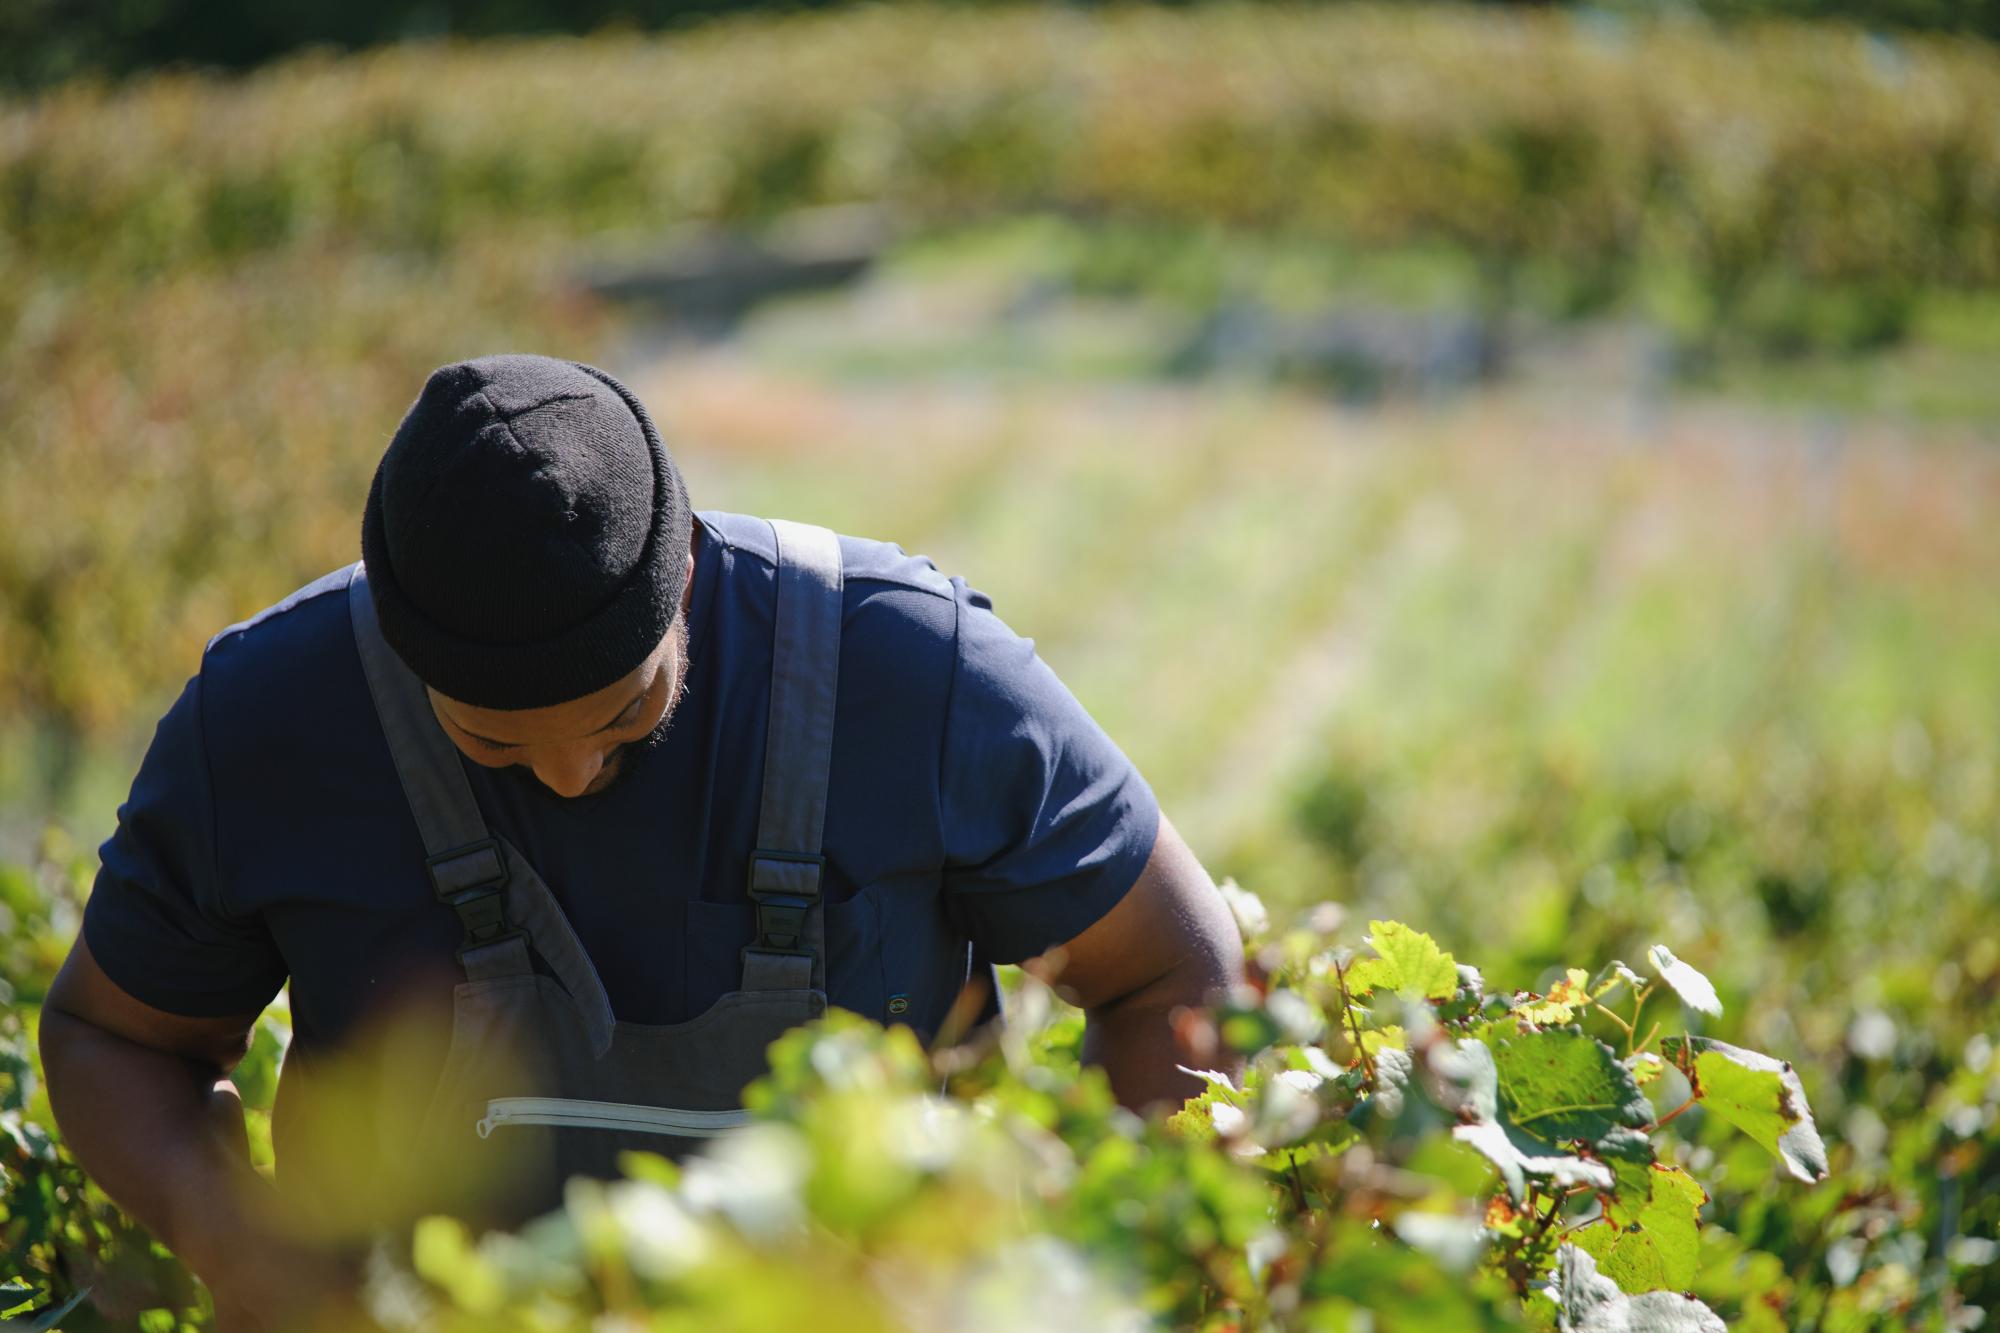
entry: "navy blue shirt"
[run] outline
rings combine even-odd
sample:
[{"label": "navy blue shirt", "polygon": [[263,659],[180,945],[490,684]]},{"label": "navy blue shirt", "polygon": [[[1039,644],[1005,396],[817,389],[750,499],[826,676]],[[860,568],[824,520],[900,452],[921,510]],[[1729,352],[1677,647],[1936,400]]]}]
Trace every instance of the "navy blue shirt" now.
[{"label": "navy blue shirt", "polygon": [[[84,935],[97,962],[122,989],[156,1008],[193,1017],[255,1013],[289,981],[296,1043],[326,1049],[419,979],[448,993],[461,925],[431,894],[419,834],[407,809],[356,653],[345,597],[351,568],[330,574],[210,642],[197,674],[161,722],[110,840],[85,914]],[[845,589],[835,737],[824,835],[828,990],[832,1004],[932,1034],[967,977],[970,957],[1013,962],[1073,937],[1106,913],[1136,879],[1152,848],[1159,812],[1147,784],[1023,639],[1004,626],[982,594],[889,544],[842,537]],[[600,972],[619,1020],[661,1024],[693,1018],[739,982],[739,951],[754,931],[744,888],[761,792],[775,585],[773,536],[761,519],[707,512],[698,516],[687,687],[659,745],[632,751],[617,782],[596,796],[561,799],[522,768],[493,769],[461,760],[489,826],[517,846],[551,886]]]}]

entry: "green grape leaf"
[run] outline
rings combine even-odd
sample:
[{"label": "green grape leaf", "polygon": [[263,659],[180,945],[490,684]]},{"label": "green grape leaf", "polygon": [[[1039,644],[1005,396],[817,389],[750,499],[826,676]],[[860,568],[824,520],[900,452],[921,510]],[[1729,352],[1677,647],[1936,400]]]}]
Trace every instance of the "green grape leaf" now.
[{"label": "green grape leaf", "polygon": [[1603,979],[1592,990],[1593,998],[1600,997],[1621,984],[1625,984],[1635,997],[1644,989],[1645,981],[1622,960],[1614,960],[1607,969]]},{"label": "green grape leaf", "polygon": [[1674,1037],[1662,1040],[1662,1053],[1689,1073],[1695,1096],[1702,1107],[1735,1126],[1780,1159],[1796,1178],[1811,1183],[1825,1179],[1828,1173],[1825,1149],[1796,1071],[1789,1063],[1711,1039]]},{"label": "green grape leaf", "polygon": [[1490,1121],[1498,1119],[1498,1077],[1491,1050],[1475,1038],[1461,1038],[1448,1048],[1440,1044],[1427,1051],[1427,1071],[1434,1085],[1433,1094],[1444,1109],[1464,1121]]},{"label": "green grape leaf", "polygon": [[1615,1187],[1611,1167],[1579,1156],[1544,1151],[1544,1146],[1514,1134],[1499,1118],[1497,1073],[1492,1052],[1483,1043],[1469,1038],[1458,1041],[1449,1051],[1432,1051],[1430,1068],[1446,1107],[1467,1122],[1454,1128],[1453,1137],[1482,1154],[1501,1174],[1510,1198],[1517,1203],[1524,1197],[1526,1177],[1548,1178],[1564,1188],[1583,1184],[1604,1192]]},{"label": "green grape leaf", "polygon": [[1238,1091],[1235,1082],[1227,1073],[1211,1070],[1195,1068],[1184,1065],[1176,1065],[1178,1071],[1198,1078],[1212,1088],[1222,1088],[1234,1092]]},{"label": "green grape leaf", "polygon": [[1559,1251],[1555,1289],[1560,1308],[1559,1333],[1728,1333],[1726,1324],[1702,1302],[1675,1292],[1657,1291],[1639,1295],[1625,1294],[1613,1280],[1601,1274],[1592,1255],[1574,1245],[1565,1244]]},{"label": "green grape leaf", "polygon": [[1182,1108],[1168,1117],[1165,1128],[1182,1138],[1196,1142],[1210,1142],[1218,1137],[1218,1126],[1215,1119],[1215,1108],[1219,1104],[1240,1115],[1240,1111],[1231,1100],[1233,1089],[1224,1075],[1211,1075],[1204,1071],[1189,1071],[1210,1078],[1210,1084],[1200,1095],[1185,1102]]},{"label": "green grape leaf", "polygon": [[1654,1191],[1654,1166],[1656,1157],[1652,1142],[1643,1132],[1621,1128],[1613,1131],[1596,1145],[1594,1153],[1613,1173],[1614,1183],[1608,1211],[1612,1221],[1622,1225],[1629,1225],[1647,1205]]},{"label": "green grape leaf", "polygon": [[1492,1043],[1504,1115],[1522,1132],[1548,1145],[1580,1139],[1595,1144],[1620,1127],[1639,1128],[1653,1120],[1653,1109],[1629,1072],[1607,1046],[1573,1027],[1493,1036]]},{"label": "green grape leaf", "polygon": [[1360,1044],[1362,1049],[1372,1056],[1385,1049],[1407,1050],[1407,1041],[1404,1029],[1397,1025],[1389,1025],[1378,1029],[1364,1029],[1360,1034]]},{"label": "green grape leaf", "polygon": [[1414,1065],[1408,1052],[1398,1048],[1384,1048],[1374,1057],[1375,1079],[1367,1105],[1372,1108],[1371,1115],[1390,1120],[1398,1119],[1403,1113]]},{"label": "green grape leaf", "polygon": [[1656,945],[1649,951],[1649,962],[1662,979],[1689,1007],[1711,1016],[1721,1016],[1722,1006],[1714,987],[1704,974],[1676,957],[1665,945]]},{"label": "green grape leaf", "polygon": [[1357,995],[1380,989],[1392,990],[1407,1000],[1451,999],[1459,987],[1458,967],[1450,954],[1443,952],[1429,936],[1397,922],[1371,921],[1368,942],[1380,957],[1358,961],[1348,973],[1348,988]]},{"label": "green grape leaf", "polygon": [[1517,1005],[1513,1012],[1525,1020],[1544,1026],[1567,1024],[1573,1020],[1577,1010],[1589,1006],[1588,975],[1582,969],[1567,969],[1565,978],[1557,982],[1546,997],[1528,999]]},{"label": "green grape leaf", "polygon": [[1682,1289],[1692,1283],[1698,1267],[1699,1235],[1698,1213],[1708,1196],[1698,1183],[1677,1168],[1655,1166],[1650,1169],[1650,1198],[1628,1224],[1606,1219],[1581,1228],[1570,1239],[1596,1259],[1601,1272],[1628,1293]]},{"label": "green grape leaf", "polygon": [[1452,1137],[1480,1152],[1499,1170],[1512,1200],[1518,1204],[1524,1196],[1526,1176],[1548,1179],[1564,1189],[1582,1184],[1601,1191],[1614,1188],[1613,1172],[1604,1164],[1573,1155],[1536,1153],[1524,1150],[1501,1124],[1489,1120],[1455,1126]]}]

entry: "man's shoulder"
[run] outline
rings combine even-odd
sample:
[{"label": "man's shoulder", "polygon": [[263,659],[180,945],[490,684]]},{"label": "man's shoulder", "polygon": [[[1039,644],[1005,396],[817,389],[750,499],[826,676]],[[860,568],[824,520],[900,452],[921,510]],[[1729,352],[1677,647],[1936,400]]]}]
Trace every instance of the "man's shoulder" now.
[{"label": "man's shoulder", "polygon": [[293,745],[350,729],[357,712],[368,707],[345,596],[356,566],[347,566],[316,578],[268,607],[214,635],[203,653],[199,676],[211,741],[219,757],[244,748],[254,757],[267,745]]},{"label": "man's shoulder", "polygon": [[[844,580],[851,587],[863,586],[911,591],[951,601],[955,595],[954,585],[927,556],[909,554],[897,543],[840,533],[839,537]],[[775,538],[768,521],[761,517],[721,511],[702,511],[700,515],[708,536],[720,540],[733,551],[752,560],[767,571],[775,567],[777,556]]]},{"label": "man's shoulder", "polygon": [[[926,557],[909,555],[892,542],[840,535],[843,572],[841,708],[866,710],[876,705],[903,716],[913,716],[910,705],[920,699],[944,696],[956,668],[960,582],[948,578]],[[765,652],[774,606],[776,542],[766,520],[748,515],[704,512],[704,535],[721,541],[730,549],[728,598],[743,614],[734,617],[738,632],[731,640],[753,655]]]},{"label": "man's shoulder", "polygon": [[320,576],[253,615],[216,633],[205,647],[205,664],[220,652],[232,655],[254,655],[268,650],[295,651],[323,645],[329,638],[348,632],[345,595],[357,565],[349,565]]}]

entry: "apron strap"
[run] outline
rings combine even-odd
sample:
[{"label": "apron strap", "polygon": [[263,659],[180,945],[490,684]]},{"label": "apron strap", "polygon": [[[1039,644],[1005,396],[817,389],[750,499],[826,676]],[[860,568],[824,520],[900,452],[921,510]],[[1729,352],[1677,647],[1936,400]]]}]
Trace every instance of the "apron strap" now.
[{"label": "apron strap", "polygon": [[534,974],[527,946],[532,943],[576,1003],[597,1056],[609,1049],[614,1018],[602,981],[551,892],[517,851],[490,833],[466,778],[457,749],[438,725],[422,683],[383,640],[363,566],[355,565],[348,591],[350,617],[364,674],[409,807],[426,850],[426,866],[437,898],[457,912],[466,933],[457,955],[470,981]]},{"label": "apron strap", "polygon": [[748,893],[756,909],[756,938],[743,952],[743,990],[825,988],[821,849],[832,747],[843,608],[843,570],[837,536],[823,527],[770,519],[777,543],[777,587],[770,705],[757,843],[750,859]]}]

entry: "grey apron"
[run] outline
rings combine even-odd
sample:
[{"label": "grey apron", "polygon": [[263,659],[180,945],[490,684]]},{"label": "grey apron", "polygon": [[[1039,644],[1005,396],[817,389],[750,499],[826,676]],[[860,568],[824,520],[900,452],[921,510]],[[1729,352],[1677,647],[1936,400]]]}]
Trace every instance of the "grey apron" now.
[{"label": "grey apron", "polygon": [[740,1101],[743,1086],[766,1071],[769,1043],[826,1010],[821,844],[833,731],[842,604],[842,573],[837,538],[822,528],[774,520],[779,557],[770,708],[758,832],[745,892],[755,906],[756,938],[741,951],[741,985],[686,1023],[649,1025],[618,1021],[594,966],[548,886],[517,849],[486,827],[453,745],[437,723],[422,685],[382,639],[362,568],[348,590],[350,613],[367,681],[427,856],[428,875],[438,899],[458,914],[466,933],[457,955],[466,979],[455,988],[450,1046],[414,1157],[437,1170],[436,1208],[497,1225],[510,1225],[560,1203],[562,1182],[572,1175],[614,1176],[619,1153],[633,1148],[676,1157],[747,1118]]}]

